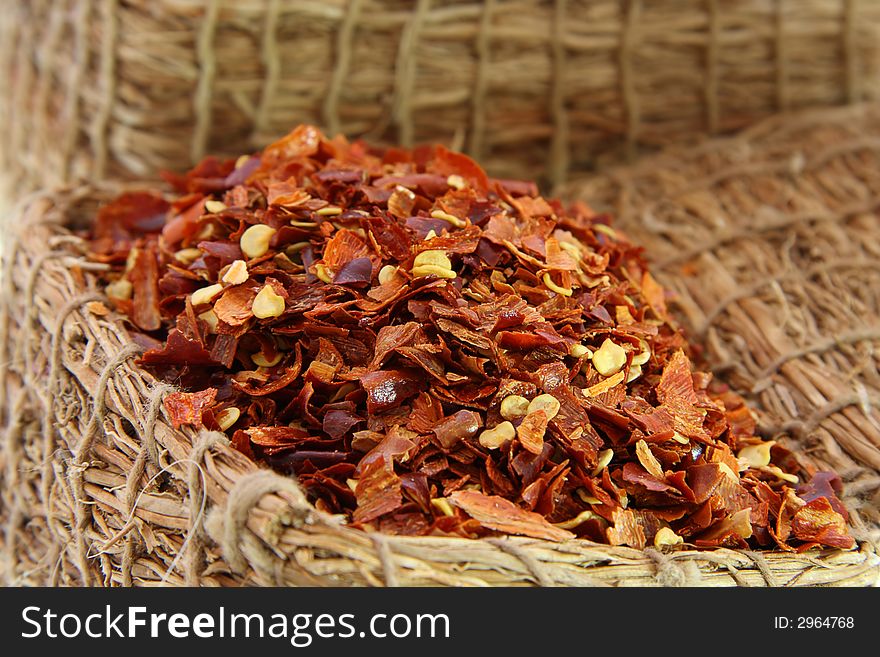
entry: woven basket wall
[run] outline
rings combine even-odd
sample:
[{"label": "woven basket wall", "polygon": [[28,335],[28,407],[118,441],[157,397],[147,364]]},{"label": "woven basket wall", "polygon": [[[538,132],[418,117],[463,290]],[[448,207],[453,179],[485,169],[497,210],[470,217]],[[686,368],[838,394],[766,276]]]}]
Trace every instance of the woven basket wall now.
[{"label": "woven basket wall", "polygon": [[705,358],[714,371],[761,409],[763,433],[791,432],[810,456],[837,469],[854,499],[860,499],[863,516],[871,521],[875,541],[880,535],[880,231],[880,106],[874,104],[774,118],[732,139],[714,141],[694,151],[674,151],[566,188],[563,194],[590,200],[595,207],[611,209],[632,240],[645,246],[661,281],[677,294],[677,307],[692,337],[706,345]]},{"label": "woven basket wall", "polygon": [[317,123],[327,130],[401,145],[437,141],[462,147],[480,160],[494,175],[560,182],[571,173],[671,142],[738,129],[778,110],[837,104],[880,95],[880,2],[860,0],[453,0],[14,0],[0,13],[1,169],[12,174],[15,190],[114,176],[154,176],[159,169],[184,170],[206,153],[235,154],[261,147],[299,122]]},{"label": "woven basket wall", "polygon": [[[93,218],[97,204],[120,190],[85,187],[70,192],[38,195],[21,203],[12,218],[17,232],[7,245],[0,333],[0,394],[3,427],[0,520],[2,524],[2,574],[6,583],[60,585],[177,584],[240,585],[302,584],[343,585],[869,585],[879,580],[880,562],[869,525],[877,512],[862,497],[877,487],[877,472],[845,452],[852,447],[843,434],[826,429],[836,416],[818,403],[805,412],[806,423],[787,425],[794,435],[785,441],[816,466],[836,468],[849,481],[845,496],[859,547],[852,551],[811,550],[802,554],[719,550],[638,551],[576,540],[560,544],[521,538],[475,540],[388,536],[349,529],[309,505],[293,480],[260,468],[230,447],[224,435],[171,430],[160,401],[169,390],[133,364],[138,352],[118,319],[101,302],[92,264],[83,259],[84,244],[69,231]],[[857,195],[865,179],[879,185],[873,153],[858,151],[857,164],[826,175],[829,183],[854,193],[863,202],[880,202],[880,191]],[[732,325],[711,342],[732,345],[738,361],[765,363],[766,337],[747,322]],[[794,204],[791,214],[776,213],[801,240],[801,250],[827,249],[827,239]],[[838,316],[838,322],[855,322],[853,313],[875,318],[877,286],[863,290],[852,283],[851,313]],[[738,186],[738,198],[756,200],[775,185],[789,184],[789,168],[775,168],[758,187]],[[719,300],[729,295],[730,280],[709,271],[696,289]],[[771,376],[777,398],[798,401],[803,379]],[[715,207],[714,222],[721,224],[752,218],[732,207]],[[776,234],[744,222],[743,244],[760,243]],[[788,165],[797,151],[790,145],[773,141],[767,148]],[[658,207],[688,210],[687,199],[670,197]],[[846,369],[832,360],[823,372],[831,382]],[[863,346],[855,343],[824,357],[843,359]],[[866,237],[877,227],[855,221]],[[763,303],[762,289],[746,305]],[[752,157],[758,158],[762,147],[751,142]],[[694,225],[695,245],[706,236]],[[804,331],[815,330],[807,316]],[[871,365],[856,376],[870,376]],[[849,129],[831,125],[833,133]],[[725,149],[714,158],[723,163]]]}]

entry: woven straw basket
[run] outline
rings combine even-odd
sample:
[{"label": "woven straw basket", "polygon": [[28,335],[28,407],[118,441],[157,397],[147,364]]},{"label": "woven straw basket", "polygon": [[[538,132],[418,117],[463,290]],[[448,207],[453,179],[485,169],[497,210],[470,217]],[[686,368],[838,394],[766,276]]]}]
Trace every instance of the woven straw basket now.
[{"label": "woven straw basket", "polygon": [[[859,546],[852,551],[811,550],[802,554],[717,550],[642,551],[579,541],[556,543],[524,538],[466,539],[390,536],[353,530],[311,507],[293,480],[262,469],[231,448],[223,435],[173,430],[163,415],[161,400],[170,389],[133,365],[137,352],[116,317],[101,303],[94,276],[96,266],[83,258],[83,243],[70,230],[89,221],[100,201],[119,189],[86,188],[23,200],[13,219],[18,235],[10,241],[4,269],[3,315],[0,319],[0,387],[5,429],[2,482],[3,574],[8,583],[63,585],[195,584],[216,585],[867,585],[877,581],[880,563],[871,535],[871,515],[861,495],[877,488],[878,474],[847,455],[859,433],[829,432],[836,408],[798,425],[786,425],[807,448],[814,463],[835,466],[848,481],[846,496]],[[768,141],[767,151],[746,139],[747,151],[704,148],[696,157],[710,171],[716,162],[718,174],[701,180],[722,185],[732,157],[763,172],[760,186],[735,185],[737,198],[755,203],[778,185],[793,185],[790,169],[760,165],[779,160],[789,165],[795,152],[784,140]],[[876,163],[870,139],[861,150],[843,140],[821,160],[828,186],[834,184],[865,202],[880,203]],[[709,345],[734,345],[739,359],[766,367],[766,337],[744,322],[728,326],[712,324]],[[828,249],[830,235],[816,229],[792,197],[792,214],[774,216],[799,238],[816,233],[815,249]],[[864,289],[848,284],[852,311],[837,320],[856,322],[853,313],[864,310],[864,322],[875,321],[877,285]],[[807,379],[770,374],[775,397],[796,403]],[[719,300],[727,297],[730,278],[749,267],[706,277],[697,289]],[[842,361],[860,348],[854,341],[827,355],[827,376],[849,372]],[[820,222],[826,230],[877,230],[867,219],[841,220]],[[775,238],[765,225],[741,234],[744,244]],[[718,206],[713,225],[753,216]],[[757,288],[732,304],[760,307],[767,290]],[[850,127],[820,125],[815,136],[868,129],[868,122]],[[868,366],[855,375],[871,386],[877,371]],[[806,158],[803,185],[810,183],[814,159]],[[833,213],[836,206],[814,202],[811,211]],[[803,331],[823,328],[804,317]],[[695,244],[707,236],[694,224]],[[794,318],[814,307],[792,307]],[[847,247],[845,240],[836,240],[834,254]],[[734,253],[732,240],[717,242]],[[674,207],[672,197],[659,208]],[[697,160],[684,158],[683,169]]]},{"label": "woven straw basket", "polygon": [[741,128],[777,111],[880,97],[880,2],[858,0],[320,0],[16,0],[0,11],[0,126],[0,170],[12,172],[16,189],[123,176],[154,176],[159,169],[184,170],[207,153],[236,154],[262,146],[300,122],[321,125],[326,131],[402,145],[439,141],[466,149],[494,175],[560,182],[575,172],[669,142]]}]

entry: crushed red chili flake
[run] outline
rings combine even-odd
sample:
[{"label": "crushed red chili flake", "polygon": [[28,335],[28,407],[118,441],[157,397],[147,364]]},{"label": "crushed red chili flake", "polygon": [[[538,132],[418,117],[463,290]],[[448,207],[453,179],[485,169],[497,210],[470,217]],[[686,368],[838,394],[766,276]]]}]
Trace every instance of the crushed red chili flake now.
[{"label": "crushed red chili flake", "polygon": [[852,548],[836,474],[805,471],[783,447],[761,440],[745,401],[692,366],[688,344],[668,313],[666,293],[647,271],[643,254],[602,216],[580,202],[567,209],[559,201],[543,199],[533,183],[491,179],[472,159],[441,147],[377,151],[360,142],[326,138],[313,126],[301,126],[259,154],[232,161],[206,160],[185,176],[166,175],[178,196],[169,202],[154,192],[125,194],[99,210],[91,237],[92,257],[112,265],[107,294],[130,321],[132,339],[149,347],[140,363],[183,389],[164,400],[172,424],[226,430],[237,450],[279,471],[296,475],[318,509],[344,516],[353,526],[403,534],[477,537],[499,532],[556,540],[578,537],[637,548],[685,541],[688,545],[803,549],[816,545]]}]

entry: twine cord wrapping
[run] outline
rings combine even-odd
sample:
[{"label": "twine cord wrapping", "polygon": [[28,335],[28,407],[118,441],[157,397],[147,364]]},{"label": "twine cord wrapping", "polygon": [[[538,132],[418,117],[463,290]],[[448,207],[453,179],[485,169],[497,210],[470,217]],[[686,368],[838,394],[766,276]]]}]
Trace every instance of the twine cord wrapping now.
[{"label": "twine cord wrapping", "polygon": [[177,390],[174,386],[161,382],[157,382],[153,387],[149,396],[149,402],[144,422],[142,438],[148,456],[151,462],[157,466],[159,465],[158,452],[158,448],[155,437],[155,430],[158,417],[162,407],[162,402],[167,395]]},{"label": "twine cord wrapping", "polygon": [[[135,514],[140,500],[153,483],[164,474],[172,472],[172,468],[179,465],[190,464],[192,468],[200,477],[201,491],[195,512],[191,517],[191,525],[180,548],[159,583],[165,584],[184,555],[188,553],[187,548],[201,530],[207,502],[207,495],[204,489],[206,475],[200,463],[190,459],[177,460],[165,466],[151,477],[141,489],[136,485],[143,474],[143,465],[145,461],[144,457],[140,459],[140,466],[134,468],[126,483],[126,505],[128,515],[122,528],[115,534],[106,540],[98,552],[86,554],[89,560],[107,554],[109,549],[123,537],[130,537],[130,532],[135,526]],[[131,572],[134,558],[132,549],[127,545],[123,555],[122,567],[123,577],[123,585],[128,586],[132,585]]]},{"label": "twine cord wrapping", "polygon": [[777,108],[782,111],[787,111],[790,107],[789,84],[789,58],[787,50],[785,9],[786,5],[785,0],[776,0],[775,43],[776,69],[776,100]]},{"label": "twine cord wrapping", "polygon": [[262,29],[262,41],[260,53],[265,72],[258,106],[254,122],[254,141],[258,142],[269,129],[269,113],[274,103],[280,78],[281,68],[281,51],[278,44],[278,35],[280,0],[268,0],[265,17],[265,22]]},{"label": "twine cord wrapping", "polygon": [[52,329],[49,363],[49,372],[47,382],[46,394],[43,398],[43,412],[41,416],[43,469],[41,485],[42,498],[47,507],[47,515],[52,513],[51,507],[48,503],[50,496],[50,487],[53,480],[52,457],[55,447],[55,436],[56,432],[55,417],[56,392],[61,378],[62,357],[61,359],[63,328],[65,323],[73,313],[87,303],[104,299],[103,295],[95,293],[87,293],[77,296],[66,304],[59,312],[56,323]]},{"label": "twine cord wrapping", "polygon": [[199,28],[196,45],[199,67],[199,74],[194,97],[194,123],[193,127],[190,158],[192,162],[198,162],[206,153],[210,131],[212,116],[213,88],[216,66],[215,52],[213,46],[216,29],[218,24],[219,6],[219,0],[208,0],[206,4],[204,18]]},{"label": "twine cord wrapping", "polygon": [[[191,453],[188,481],[190,517],[199,519],[193,522],[187,539],[190,543],[186,565],[186,582],[188,586],[196,586],[200,584],[200,577],[205,561],[204,519],[207,496],[207,478],[202,464],[209,452],[217,446],[230,444],[228,438],[222,433],[210,431],[202,431]],[[181,547],[180,554],[185,554],[185,545]]]},{"label": "twine cord wrapping", "polygon": [[7,148],[0,148],[0,152],[5,151],[14,157],[19,153],[20,169],[13,177],[10,185],[15,186],[35,173],[31,159],[25,155],[29,152],[26,146],[28,131],[23,129],[30,111],[28,105],[34,94],[38,76],[31,65],[31,47],[34,42],[38,21],[28,20],[24,4],[17,4],[17,10],[12,15],[11,19],[19,23],[18,29],[12,30],[10,42],[16,42],[12,77],[14,82],[10,95],[8,123],[6,127],[6,138]]},{"label": "twine cord wrapping", "polygon": [[721,15],[718,5],[718,0],[706,0],[709,25],[706,47],[706,79],[704,91],[704,100],[706,108],[706,121],[708,133],[715,135],[719,130],[720,114],[719,91],[719,56],[721,33]]},{"label": "twine cord wrapping", "polygon": [[91,9],[91,3],[77,3],[73,12],[74,44],[75,44],[73,73],[69,79],[69,85],[65,96],[66,104],[64,112],[67,119],[64,123],[65,131],[61,140],[62,170],[65,174],[62,180],[66,183],[70,182],[72,172],[72,160],[79,136],[80,130],[80,102],[83,91],[86,69],[88,65],[89,39],[88,33],[89,29]]},{"label": "twine cord wrapping", "polygon": [[567,24],[566,20],[567,0],[555,0],[555,6],[552,42],[552,66],[551,111],[554,127],[550,150],[550,164],[549,168],[551,183],[555,185],[563,183],[567,176],[569,165],[570,122],[566,106],[566,85],[567,55],[565,45]]},{"label": "twine cord wrapping", "polygon": [[126,345],[106,364],[99,377],[96,388],[93,392],[93,408],[91,416],[70,465],[69,474],[75,505],[75,542],[80,572],[84,585],[89,585],[91,581],[91,573],[88,563],[88,550],[84,536],[88,523],[88,505],[84,488],[84,470],[90,466],[86,461],[96,436],[98,427],[104,422],[106,407],[105,396],[110,379],[117,373],[117,369],[127,360],[141,353],[142,349],[139,345],[131,343]]},{"label": "twine cord wrapping", "polygon": [[486,133],[486,100],[489,77],[489,62],[491,54],[491,33],[493,22],[493,13],[495,9],[495,0],[484,0],[481,13],[479,27],[476,34],[475,51],[477,56],[472,94],[471,119],[471,129],[468,148],[471,155],[480,162],[484,156]]},{"label": "twine cord wrapping", "polygon": [[332,70],[323,107],[323,119],[328,133],[333,137],[341,131],[340,110],[340,98],[345,82],[348,78],[352,55],[352,45],[356,28],[360,19],[363,0],[350,0],[347,10],[344,16],[335,42],[336,54],[335,64]]},{"label": "twine cord wrapping", "polygon": [[376,550],[376,553],[383,570],[386,587],[396,587],[400,586],[397,575],[398,569],[386,535],[376,532],[371,532],[369,536]]},{"label": "twine cord wrapping", "polygon": [[846,99],[848,103],[856,103],[862,95],[857,46],[858,32],[857,23],[859,14],[857,6],[858,0],[845,0],[843,8],[843,26],[841,31],[846,85]]},{"label": "twine cord wrapping", "polygon": [[249,513],[266,494],[277,492],[284,492],[292,495],[295,503],[294,511],[300,514],[309,513],[309,506],[297,483],[292,478],[280,476],[271,471],[259,470],[244,475],[238,479],[229,494],[223,514],[223,533],[221,544],[224,553],[232,568],[240,572],[246,568],[247,564],[241,549],[242,538]]},{"label": "twine cord wrapping", "polygon": [[668,587],[690,587],[698,585],[701,580],[700,571],[692,561],[679,562],[673,554],[667,554],[652,547],[648,547],[643,552],[654,562],[656,569],[654,580],[659,586]]},{"label": "twine cord wrapping", "polygon": [[117,91],[117,80],[116,69],[117,57],[116,52],[118,33],[118,23],[117,18],[118,0],[104,0],[101,4],[101,19],[103,27],[99,47],[99,63],[98,72],[102,91],[98,108],[93,117],[90,133],[93,157],[94,157],[93,172],[96,178],[101,179],[105,177],[109,158],[107,133],[110,128],[110,121],[116,101]]},{"label": "twine cord wrapping", "polygon": [[36,305],[33,301],[35,296],[35,291],[38,279],[42,273],[44,265],[51,260],[66,257],[67,253],[63,251],[48,251],[41,254],[35,258],[29,270],[24,291],[24,302],[25,322],[16,351],[16,357],[24,363],[25,376],[28,383],[32,384],[33,369],[31,355],[33,353],[29,347],[31,343],[37,311]]},{"label": "twine cord wrapping", "polygon": [[519,560],[533,577],[538,585],[544,587],[550,587],[555,586],[554,580],[546,571],[542,564],[525,550],[508,539],[499,538],[497,539],[487,539],[487,541],[502,551],[507,553]]},{"label": "twine cord wrapping", "polygon": [[623,116],[626,123],[626,156],[629,161],[634,160],[637,149],[640,124],[640,100],[635,85],[635,73],[632,61],[637,37],[636,31],[639,24],[642,5],[641,0],[627,0],[624,22],[620,38],[620,46],[618,63],[620,72],[620,85],[623,109]]},{"label": "twine cord wrapping", "polygon": [[[36,128],[28,136],[30,146],[26,151],[29,158],[36,159],[31,154],[39,154],[48,161],[53,161],[54,140],[49,140],[49,135],[53,135],[53,122],[56,118],[50,105],[50,92],[55,88],[58,70],[57,54],[61,49],[61,39],[68,21],[61,12],[54,12],[50,15],[40,39],[46,45],[34,60],[37,74],[33,96],[33,115]],[[58,162],[52,162],[57,166]]]},{"label": "twine cord wrapping", "polygon": [[27,394],[25,390],[21,390],[11,402],[10,421],[6,428],[6,436],[4,450],[4,455],[6,462],[4,482],[4,495],[7,499],[8,509],[8,517],[4,526],[4,532],[3,543],[5,547],[4,553],[8,568],[14,564],[18,548],[18,534],[24,518],[24,504],[19,475],[22,459],[23,428]]},{"label": "twine cord wrapping", "polygon": [[416,6],[406,23],[401,35],[396,57],[395,74],[395,92],[392,109],[392,115],[397,125],[398,131],[398,140],[401,146],[412,147],[414,139],[414,132],[412,112],[412,99],[416,78],[417,56],[417,47],[420,29],[430,8],[431,0],[417,0]]}]

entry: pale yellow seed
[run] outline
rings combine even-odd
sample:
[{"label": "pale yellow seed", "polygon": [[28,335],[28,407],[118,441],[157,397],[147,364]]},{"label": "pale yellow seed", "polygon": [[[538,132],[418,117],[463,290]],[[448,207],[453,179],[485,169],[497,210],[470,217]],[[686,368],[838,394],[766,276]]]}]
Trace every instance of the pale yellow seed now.
[{"label": "pale yellow seed", "polygon": [[273,367],[281,361],[282,357],[282,353],[277,351],[275,357],[270,360],[266,358],[262,352],[257,352],[251,355],[251,358],[255,365],[259,367]]},{"label": "pale yellow seed", "polygon": [[662,527],[656,534],[654,540],[654,546],[657,547],[678,545],[683,543],[684,539],[678,535],[671,529],[667,527]]},{"label": "pale yellow seed", "polygon": [[125,271],[128,272],[132,270],[139,255],[140,249],[136,247],[130,250],[128,255],[126,261]]},{"label": "pale yellow seed", "polygon": [[432,229],[426,234],[425,238],[425,242],[426,241],[433,239],[437,237],[437,235],[434,229]]},{"label": "pale yellow seed", "polygon": [[517,419],[525,416],[528,412],[529,400],[519,395],[510,395],[505,397],[500,406],[500,413],[503,418],[510,420]]},{"label": "pale yellow seed", "polygon": [[576,492],[579,498],[584,502],[588,504],[601,504],[602,502],[597,498],[588,494],[586,490],[582,488],[577,488]]},{"label": "pale yellow seed", "polygon": [[553,419],[558,413],[561,407],[560,403],[553,395],[547,394],[541,394],[532,399],[527,408],[527,415],[531,414],[539,410],[543,410],[549,420]]},{"label": "pale yellow seed", "polygon": [[240,239],[240,247],[243,253],[250,259],[259,257],[267,253],[270,241],[276,232],[274,228],[262,224],[258,224],[249,227],[242,235]]},{"label": "pale yellow seed", "polygon": [[237,158],[235,165],[235,169],[239,169],[247,163],[250,159],[251,155],[242,155]]},{"label": "pale yellow seed", "polygon": [[723,462],[718,462],[718,466],[723,473],[727,477],[734,482],[739,483],[739,478],[727,464]]},{"label": "pale yellow seed", "polygon": [[778,466],[772,465],[768,465],[757,468],[763,472],[775,476],[779,479],[791,483],[796,484],[800,482],[797,476],[783,471]]},{"label": "pale yellow seed", "polygon": [[198,289],[192,293],[191,300],[193,306],[198,306],[210,303],[215,298],[223,291],[223,286],[220,284],[214,284]]},{"label": "pale yellow seed", "polygon": [[358,484],[358,480],[356,479],[348,478],[346,481],[347,486],[354,492],[355,492]]},{"label": "pale yellow seed", "polygon": [[236,407],[228,407],[219,413],[215,418],[221,430],[225,431],[232,427],[238,420],[241,414],[240,410]]},{"label": "pale yellow seed", "polygon": [[617,324],[630,324],[635,321],[630,311],[628,306],[619,305],[615,307],[615,312]]},{"label": "pale yellow seed", "polygon": [[412,200],[416,198],[415,193],[411,190],[401,185],[396,185],[395,190],[396,192],[405,196]]},{"label": "pale yellow seed", "polygon": [[574,517],[568,520],[556,523],[552,523],[557,527],[568,530],[573,529],[588,521],[596,519],[597,520],[602,520],[602,517],[590,510],[584,510]]},{"label": "pale yellow seed", "polygon": [[512,423],[508,421],[504,421],[492,428],[482,431],[478,439],[479,443],[484,447],[488,449],[497,449],[507,442],[512,441],[516,434],[516,431]]},{"label": "pale yellow seed", "polygon": [[572,255],[575,259],[579,259],[581,256],[581,252],[580,248],[576,245],[565,241],[560,241],[559,244],[560,248]]},{"label": "pale yellow seed", "polygon": [[190,264],[200,257],[202,253],[200,249],[194,247],[190,248],[184,248],[174,253],[174,258],[178,261],[188,265]]},{"label": "pale yellow seed", "polygon": [[580,358],[586,356],[591,355],[591,351],[585,346],[581,344],[572,344],[569,349],[569,354],[576,358]]},{"label": "pale yellow seed", "polygon": [[285,253],[278,253],[272,258],[278,268],[286,271],[299,270],[300,266],[292,261],[290,257]]},{"label": "pale yellow seed", "polygon": [[614,229],[604,224],[597,223],[593,225],[593,230],[596,232],[601,233],[611,238],[616,240],[618,236]]},{"label": "pale yellow seed", "polygon": [[316,222],[308,221],[291,220],[289,223],[291,226],[303,228],[314,228],[318,225]]},{"label": "pale yellow seed", "polygon": [[608,465],[611,461],[614,455],[613,449],[606,449],[599,453],[596,467],[594,469],[592,476],[598,476]]},{"label": "pale yellow seed", "polygon": [[624,372],[620,371],[613,375],[603,379],[592,386],[583,390],[583,394],[588,398],[594,397],[604,393],[610,390],[624,381]]},{"label": "pale yellow seed", "polygon": [[446,516],[450,517],[454,516],[454,512],[453,508],[449,502],[446,498],[431,498],[431,504]]},{"label": "pale yellow seed", "polygon": [[216,333],[218,327],[219,319],[213,309],[212,309],[198,315],[198,317],[204,321],[208,325],[209,332]]},{"label": "pale yellow seed", "polygon": [[642,369],[640,365],[633,364],[629,369],[629,373],[626,379],[626,383],[629,383],[640,377],[642,373]]},{"label": "pale yellow seed", "polygon": [[257,295],[253,302],[252,309],[254,316],[260,319],[278,317],[284,312],[285,304],[283,297],[279,296],[270,285],[265,285]]},{"label": "pale yellow seed", "polygon": [[207,200],[205,203],[205,210],[210,213],[214,214],[219,213],[227,209],[226,204],[220,201],[212,200]]},{"label": "pale yellow seed", "polygon": [[122,278],[107,285],[106,291],[107,296],[114,299],[123,300],[131,299],[133,292],[133,284],[127,279]]},{"label": "pale yellow seed", "polygon": [[245,261],[241,260],[235,260],[223,275],[221,280],[225,283],[232,285],[238,285],[247,281],[249,277],[247,266]]},{"label": "pale yellow seed", "polygon": [[761,467],[769,465],[771,456],[770,451],[772,447],[777,442],[773,441],[768,441],[754,445],[748,445],[739,450],[737,456],[739,463],[740,471],[745,470],[750,467]]},{"label": "pale yellow seed", "polygon": [[295,254],[307,247],[311,245],[309,242],[298,242],[285,247],[285,253],[289,256]]},{"label": "pale yellow seed", "polygon": [[209,223],[203,226],[197,238],[199,240],[207,240],[214,236],[215,232],[215,227],[213,223]]},{"label": "pale yellow seed", "polygon": [[676,442],[680,444],[684,444],[686,445],[690,443],[689,439],[675,430],[671,439]]},{"label": "pale yellow seed", "polygon": [[398,267],[393,265],[384,265],[380,270],[378,276],[378,280],[380,284],[384,284],[389,282],[396,276],[398,271]]},{"label": "pale yellow seed", "polygon": [[422,266],[414,267],[411,273],[416,277],[423,277],[431,275],[435,275],[440,278],[449,279],[454,279],[457,275],[453,270],[431,265],[424,265]]},{"label": "pale yellow seed", "polygon": [[600,347],[600,348],[594,352],[592,362],[595,369],[603,376],[610,376],[616,373],[622,369],[626,362],[626,352],[623,348],[607,338]]},{"label": "pale yellow seed", "polygon": [[447,184],[451,187],[457,190],[462,190],[467,187],[467,183],[465,179],[461,176],[456,174],[452,174],[447,177]]},{"label": "pale yellow seed", "polygon": [[445,252],[441,250],[427,250],[419,253],[415,256],[413,264],[414,267],[425,265],[431,265],[446,269],[451,269],[452,265],[450,260]]},{"label": "pale yellow seed", "polygon": [[316,214],[320,216],[334,216],[342,214],[343,210],[342,208],[334,206],[329,206],[317,210]]},{"label": "pale yellow seed", "polygon": [[634,355],[632,359],[632,365],[645,365],[651,357],[651,347],[646,340],[639,338],[639,352]]},{"label": "pale yellow seed", "polygon": [[561,295],[566,296],[572,296],[573,292],[572,288],[565,288],[558,285],[554,282],[549,271],[543,275],[543,281],[546,287],[551,290]]},{"label": "pale yellow seed", "polygon": [[317,278],[323,282],[328,284],[332,283],[333,276],[331,271],[325,264],[321,263],[314,264],[314,272]]},{"label": "pale yellow seed", "polygon": [[442,210],[435,210],[431,212],[431,218],[442,220],[460,228],[467,226],[467,222],[453,215]]}]

